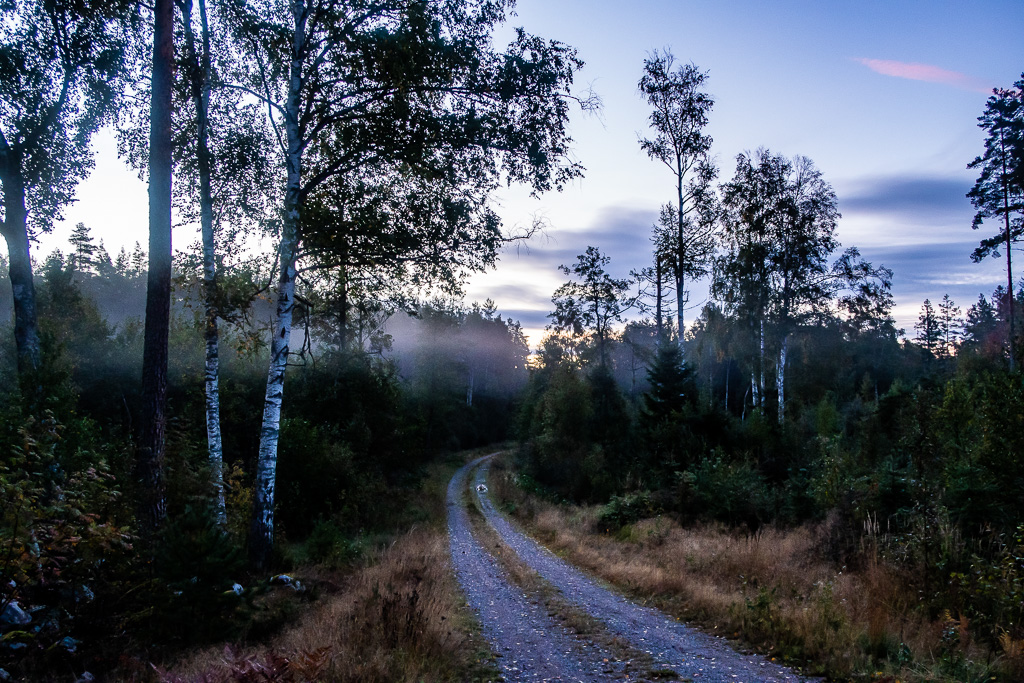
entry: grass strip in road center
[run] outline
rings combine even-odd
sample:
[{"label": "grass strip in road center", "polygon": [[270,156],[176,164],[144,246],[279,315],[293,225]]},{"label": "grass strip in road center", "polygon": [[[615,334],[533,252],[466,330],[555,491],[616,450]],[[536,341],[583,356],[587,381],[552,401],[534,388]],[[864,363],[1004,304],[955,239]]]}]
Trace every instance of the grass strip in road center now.
[{"label": "grass strip in road center", "polygon": [[624,665],[623,672],[633,680],[653,679],[658,680],[674,679],[680,680],[677,673],[658,665],[649,654],[635,648],[609,632],[602,622],[565,600],[561,593],[518,557],[517,553],[505,544],[486,520],[478,502],[477,496],[470,483],[474,479],[469,475],[462,502],[467,510],[472,532],[480,543],[499,563],[511,581],[531,599],[544,606],[550,616],[582,638],[593,642],[611,652]]}]

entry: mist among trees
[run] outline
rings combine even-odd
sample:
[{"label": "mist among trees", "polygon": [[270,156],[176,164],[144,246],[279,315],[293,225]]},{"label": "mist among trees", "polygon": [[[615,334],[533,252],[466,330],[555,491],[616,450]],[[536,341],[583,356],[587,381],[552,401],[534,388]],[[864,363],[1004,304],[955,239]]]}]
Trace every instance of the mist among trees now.
[{"label": "mist among trees", "polygon": [[[622,279],[609,274],[611,258],[595,244],[559,270],[568,280],[553,293],[548,334],[532,353],[521,326],[492,301],[465,303],[465,277],[493,266],[503,247],[531,236],[507,230],[494,208],[494,192],[514,183],[542,196],[584,176],[571,150],[570,118],[600,102],[573,82],[584,62],[571,46],[518,29],[506,46],[493,38],[514,7],[504,0],[292,2],[31,0],[0,7],[0,175],[3,237],[0,360],[0,580],[0,667],[17,677],[44,680],[73,670],[127,676],[123,656],[145,663],[196,645],[270,635],[286,621],[259,601],[270,575],[306,561],[345,560],[362,540],[423,521],[412,501],[433,468],[453,451],[514,440],[522,479],[538,496],[599,506],[610,530],[654,514],[756,534],[766,526],[824,525],[830,561],[857,564],[867,535],[921,583],[920,610],[966,615],[972,637],[996,650],[1001,637],[1020,642],[1024,395],[1019,360],[1024,281],[1014,281],[1012,251],[1024,227],[1024,80],[992,95],[978,123],[987,135],[970,198],[978,212],[972,228],[987,230],[972,258],[1004,258],[1008,283],[965,304],[936,291],[911,331],[896,329],[891,269],[838,242],[838,199],[827,177],[798,150],[756,149],[718,169],[706,128],[715,113],[708,72],[656,50],[639,67],[638,95],[650,106],[649,130],[637,143],[675,181],[650,232],[651,258]],[[122,156],[151,184],[149,238],[125,247],[104,245],[79,223],[66,249],[36,254],[36,237],[50,231],[93,165],[89,140],[103,126],[115,127]],[[199,227],[199,243],[171,246],[171,216]],[[696,283],[709,286],[707,302],[690,301]]]}]

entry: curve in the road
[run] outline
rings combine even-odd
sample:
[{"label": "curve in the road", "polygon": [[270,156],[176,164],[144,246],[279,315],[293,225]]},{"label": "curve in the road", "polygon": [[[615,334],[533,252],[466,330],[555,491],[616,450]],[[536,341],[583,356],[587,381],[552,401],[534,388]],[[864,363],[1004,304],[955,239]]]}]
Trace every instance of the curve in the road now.
[{"label": "curve in the road", "polygon": [[[696,681],[739,683],[770,682],[774,683],[817,680],[797,674],[758,655],[744,655],[733,650],[725,640],[711,636],[679,622],[655,609],[638,605],[598,584],[533,540],[514,528],[504,516],[496,510],[487,492],[476,487],[481,508],[487,520],[504,542],[518,554],[521,560],[562,593],[565,599],[604,623],[612,634],[624,640],[637,649],[650,653],[656,661],[671,668],[681,676]],[[491,455],[477,461],[474,485],[484,483],[487,477]]]},{"label": "curve in the road", "polygon": [[512,586],[495,558],[485,550],[472,534],[468,515],[462,502],[468,473],[486,458],[480,458],[459,469],[450,481],[447,493],[448,527],[453,567],[469,604],[479,617],[483,634],[499,657],[498,666],[509,683],[524,681],[602,681],[619,680],[621,667],[613,663],[614,656],[599,646],[575,637],[549,615],[542,605],[530,600],[521,590]]}]

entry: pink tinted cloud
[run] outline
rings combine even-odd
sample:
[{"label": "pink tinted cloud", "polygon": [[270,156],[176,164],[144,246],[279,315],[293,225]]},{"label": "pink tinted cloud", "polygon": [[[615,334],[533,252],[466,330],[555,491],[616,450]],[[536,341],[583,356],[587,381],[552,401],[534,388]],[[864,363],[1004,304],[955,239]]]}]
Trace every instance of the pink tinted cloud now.
[{"label": "pink tinted cloud", "polygon": [[883,75],[900,78],[944,84],[966,90],[984,93],[991,93],[991,87],[979,79],[962,73],[947,70],[933,65],[866,58],[856,58],[854,60]]}]

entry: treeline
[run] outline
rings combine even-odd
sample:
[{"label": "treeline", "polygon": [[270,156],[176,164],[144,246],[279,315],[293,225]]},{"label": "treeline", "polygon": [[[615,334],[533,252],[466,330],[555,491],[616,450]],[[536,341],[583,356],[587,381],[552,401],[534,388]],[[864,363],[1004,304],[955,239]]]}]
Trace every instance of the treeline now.
[{"label": "treeline", "polygon": [[[945,613],[963,616],[975,637],[995,648],[1021,640],[1024,532],[1023,383],[1016,360],[1019,356],[1024,280],[1010,297],[1003,286],[971,305],[966,314],[946,295],[937,307],[925,301],[913,340],[892,319],[891,270],[864,261],[855,247],[838,252],[836,194],[810,160],[760,151],[738,155],[734,177],[715,186],[709,139],[702,132],[712,100],[700,90],[705,76],[690,64],[673,70],[671,54],[657,53],[647,61],[640,89],[652,104],[655,139],[640,141],[645,150],[676,173],[678,194],[653,228],[654,264],[619,280],[607,274],[610,259],[593,246],[561,270],[572,279],[554,293],[551,323],[522,407],[520,468],[538,489],[557,499],[602,504],[601,522],[608,531],[657,514],[670,514],[684,523],[719,523],[754,535],[765,525],[821,524],[822,553],[840,566],[865,566],[879,557],[913,579],[920,607],[933,619]],[[1008,152],[978,180],[989,185],[989,205],[978,199],[979,221],[993,216],[1008,229],[986,242],[1007,254],[1019,235],[1024,184],[1001,169],[1010,168]],[[1023,82],[990,98],[987,110],[1007,109],[997,131],[1006,149],[1024,149]],[[683,326],[690,281],[707,277],[711,294],[691,324]]]}]

